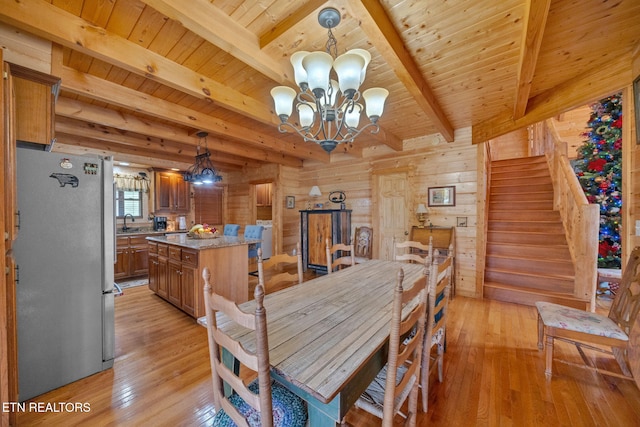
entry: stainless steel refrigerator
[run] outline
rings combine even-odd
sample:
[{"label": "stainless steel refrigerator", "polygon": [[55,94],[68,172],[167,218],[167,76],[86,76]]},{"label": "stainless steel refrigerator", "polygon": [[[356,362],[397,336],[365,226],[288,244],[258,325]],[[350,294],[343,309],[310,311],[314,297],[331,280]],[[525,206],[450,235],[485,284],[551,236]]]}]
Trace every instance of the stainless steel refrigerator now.
[{"label": "stainless steel refrigerator", "polygon": [[19,231],[14,247],[14,256],[18,267],[17,304],[18,367],[19,399],[23,401],[113,366],[114,352],[114,231],[113,164],[111,159],[63,155],[19,147],[17,151],[17,187],[19,218]]}]

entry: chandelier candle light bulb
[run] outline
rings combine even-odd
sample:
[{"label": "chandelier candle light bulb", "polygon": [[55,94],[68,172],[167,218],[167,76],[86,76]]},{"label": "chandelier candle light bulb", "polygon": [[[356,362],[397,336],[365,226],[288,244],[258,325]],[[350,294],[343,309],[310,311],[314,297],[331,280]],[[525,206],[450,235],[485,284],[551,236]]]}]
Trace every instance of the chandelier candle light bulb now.
[{"label": "chandelier candle light bulb", "polygon": [[[340,14],[335,8],[324,8],[319,15],[319,23],[328,30],[327,52],[314,52],[300,51],[292,54],[290,59],[294,70],[294,79],[300,90],[298,94],[291,88],[284,86],[275,87],[271,91],[275,106],[275,110],[281,121],[278,130],[284,133],[289,129],[299,134],[305,141],[314,142],[322,146],[329,153],[340,143],[351,143],[364,129],[371,128],[372,134],[379,131],[378,120],[382,114],[385,101],[389,93],[386,89],[380,88],[366,89],[362,94],[358,91],[365,79],[367,67],[371,59],[370,53],[363,49],[352,49],[337,57],[337,41],[330,30],[340,22]],[[359,117],[364,107],[359,102],[363,97],[370,123],[358,129]],[[296,110],[298,113],[300,128],[288,121],[292,113],[294,100],[297,100]],[[337,81],[331,78],[332,68],[337,76]]]}]

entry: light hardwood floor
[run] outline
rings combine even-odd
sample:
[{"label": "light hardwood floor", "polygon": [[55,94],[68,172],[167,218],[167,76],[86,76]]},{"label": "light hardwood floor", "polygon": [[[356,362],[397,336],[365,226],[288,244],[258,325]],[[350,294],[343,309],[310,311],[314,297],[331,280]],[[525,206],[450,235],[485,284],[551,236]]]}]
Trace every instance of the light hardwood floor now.
[{"label": "light hardwood floor", "polygon": [[[444,384],[433,378],[429,399],[429,412],[419,417],[417,426],[640,426],[640,392],[633,382],[599,375],[590,371],[556,363],[552,381],[545,380],[543,354],[536,347],[536,314],[534,308],[495,301],[486,301],[457,297],[450,304]],[[125,295],[116,299],[116,360],[113,368],[35,398],[38,403],[85,402],[91,406],[88,412],[54,413],[23,412],[17,416],[19,426],[66,426],[79,425],[102,426],[188,426],[209,425],[213,413],[211,380],[205,329],[142,286],[125,290]],[[371,416],[353,409],[346,419],[356,427],[380,425]],[[558,342],[556,353],[577,361],[579,357],[574,348]],[[602,356],[601,363],[614,366],[608,358]]]}]

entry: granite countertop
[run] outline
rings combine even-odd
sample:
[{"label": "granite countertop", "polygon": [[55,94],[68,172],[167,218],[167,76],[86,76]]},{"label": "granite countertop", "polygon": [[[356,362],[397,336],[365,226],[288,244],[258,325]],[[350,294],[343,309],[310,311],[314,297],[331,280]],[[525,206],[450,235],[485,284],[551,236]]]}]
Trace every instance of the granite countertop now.
[{"label": "granite countertop", "polygon": [[197,250],[211,249],[243,245],[255,244],[262,241],[258,239],[246,239],[242,237],[221,236],[217,238],[209,239],[199,239],[189,238],[186,234],[183,233],[179,234],[174,234],[166,236],[151,236],[147,237],[147,240],[161,243],[171,244]]},{"label": "granite countertop", "polygon": [[123,231],[121,227],[118,227],[116,231],[116,236],[120,237],[124,236],[145,235],[161,235],[176,233],[187,233],[188,230],[179,230],[171,231],[161,230],[157,231],[150,227],[145,227],[137,228],[133,227],[126,231]]}]

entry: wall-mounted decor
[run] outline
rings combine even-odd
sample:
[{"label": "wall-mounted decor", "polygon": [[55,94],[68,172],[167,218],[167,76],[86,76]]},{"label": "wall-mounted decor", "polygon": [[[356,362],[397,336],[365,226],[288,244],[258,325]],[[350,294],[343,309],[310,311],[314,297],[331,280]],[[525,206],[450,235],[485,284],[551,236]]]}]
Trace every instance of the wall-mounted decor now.
[{"label": "wall-mounted decor", "polygon": [[636,134],[636,143],[640,145],[640,74],[634,81],[633,85],[634,95],[635,122]]},{"label": "wall-mounted decor", "polygon": [[467,227],[467,217],[457,217],[457,226],[460,227]]},{"label": "wall-mounted decor", "polygon": [[286,208],[289,209],[294,209],[295,207],[295,196],[286,196]]},{"label": "wall-mounted decor", "polygon": [[441,206],[455,206],[455,186],[448,186],[444,187],[428,187],[428,206],[432,207]]}]

